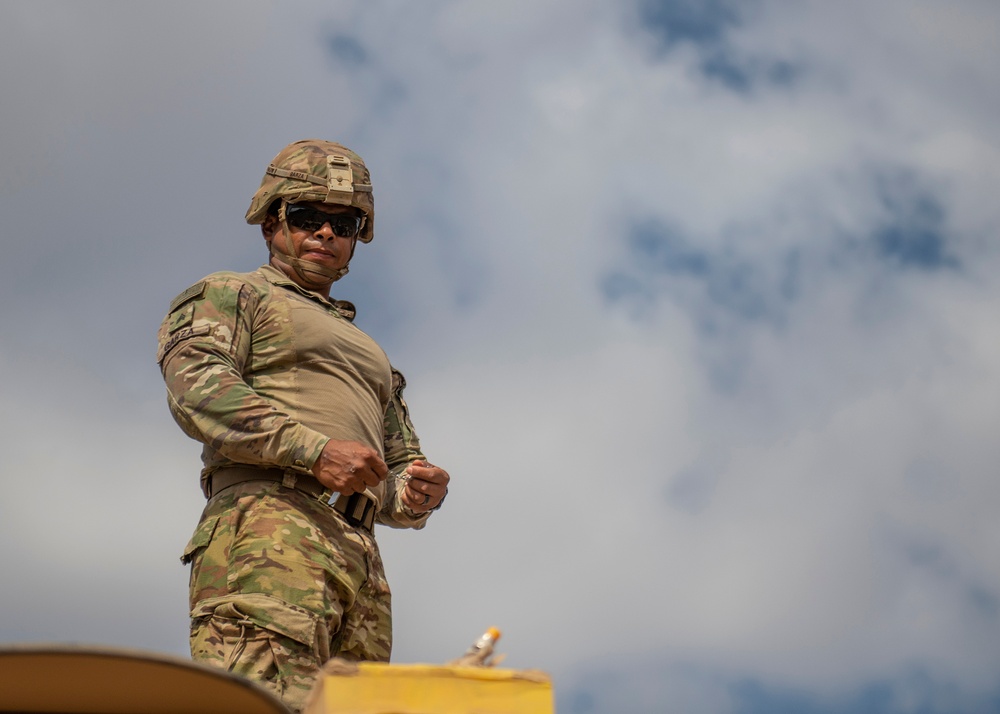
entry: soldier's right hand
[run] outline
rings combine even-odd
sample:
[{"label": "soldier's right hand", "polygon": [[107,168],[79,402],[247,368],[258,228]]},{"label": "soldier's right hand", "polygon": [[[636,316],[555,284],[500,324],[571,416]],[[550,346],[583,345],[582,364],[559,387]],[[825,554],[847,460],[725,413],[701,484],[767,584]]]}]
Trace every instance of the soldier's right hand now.
[{"label": "soldier's right hand", "polygon": [[326,487],[343,494],[363,492],[366,488],[373,487],[385,479],[388,473],[388,467],[375,450],[359,442],[353,441],[344,441],[331,439],[325,446],[312,468],[314,475]]}]

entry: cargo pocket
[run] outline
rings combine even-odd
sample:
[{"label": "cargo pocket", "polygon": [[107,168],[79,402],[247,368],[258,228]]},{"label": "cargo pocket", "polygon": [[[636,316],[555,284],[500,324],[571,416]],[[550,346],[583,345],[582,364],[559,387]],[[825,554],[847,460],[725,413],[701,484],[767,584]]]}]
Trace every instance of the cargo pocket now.
[{"label": "cargo pocket", "polygon": [[199,552],[208,546],[214,535],[221,516],[216,515],[209,518],[205,519],[200,523],[186,546],[180,559],[182,564],[189,564]]},{"label": "cargo pocket", "polygon": [[303,701],[310,690],[320,666],[327,659],[326,645],[325,624],[313,613],[265,594],[247,593],[209,598],[197,604],[191,613],[191,651],[193,659],[211,664],[261,683],[290,703]]}]

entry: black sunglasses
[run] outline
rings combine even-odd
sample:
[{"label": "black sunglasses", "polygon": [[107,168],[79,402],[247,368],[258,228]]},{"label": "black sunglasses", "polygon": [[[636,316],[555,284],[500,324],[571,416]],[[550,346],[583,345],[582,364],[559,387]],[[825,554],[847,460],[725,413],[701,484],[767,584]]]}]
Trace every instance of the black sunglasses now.
[{"label": "black sunglasses", "polygon": [[328,222],[335,237],[350,238],[357,236],[363,224],[362,217],[350,214],[331,214],[309,207],[289,204],[286,209],[286,219],[292,227],[311,232],[320,230]]}]

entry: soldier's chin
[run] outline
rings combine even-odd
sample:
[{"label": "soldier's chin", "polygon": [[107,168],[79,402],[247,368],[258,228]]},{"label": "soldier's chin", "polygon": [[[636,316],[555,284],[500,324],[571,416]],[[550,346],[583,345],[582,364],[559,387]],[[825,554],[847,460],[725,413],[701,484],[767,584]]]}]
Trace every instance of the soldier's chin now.
[{"label": "soldier's chin", "polygon": [[346,266],[342,269],[338,270],[307,258],[300,258],[298,262],[299,271],[306,275],[309,279],[317,284],[326,284],[339,279],[347,272]]}]

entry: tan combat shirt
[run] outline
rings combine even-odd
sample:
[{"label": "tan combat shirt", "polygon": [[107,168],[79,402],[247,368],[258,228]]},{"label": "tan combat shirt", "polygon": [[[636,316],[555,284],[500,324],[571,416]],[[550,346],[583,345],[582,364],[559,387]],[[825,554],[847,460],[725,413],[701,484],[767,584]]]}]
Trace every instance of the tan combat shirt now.
[{"label": "tan combat shirt", "polygon": [[411,461],[424,458],[402,397],[405,382],[376,343],[352,323],[353,312],[295,284],[280,271],[266,264],[253,273],[214,273],[177,296],[159,330],[158,360],[166,383],[171,414],[187,435],[203,443],[203,478],[221,466],[237,464],[277,467],[308,472],[330,438],[358,441],[380,452],[392,473],[386,481],[366,492],[379,504],[379,521],[397,527],[422,527],[428,514],[415,514],[399,500],[404,481],[397,478]]}]

